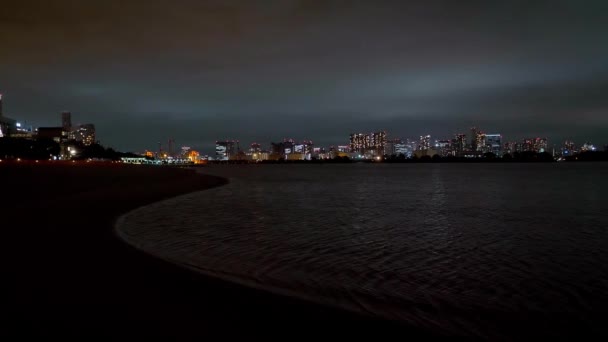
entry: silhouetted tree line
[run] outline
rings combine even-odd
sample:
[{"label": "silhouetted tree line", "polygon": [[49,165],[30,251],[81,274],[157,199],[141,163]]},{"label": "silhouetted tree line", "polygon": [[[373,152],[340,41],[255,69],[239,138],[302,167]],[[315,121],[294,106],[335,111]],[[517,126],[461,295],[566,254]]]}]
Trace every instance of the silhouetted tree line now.
[{"label": "silhouetted tree line", "polygon": [[75,159],[96,159],[115,160],[119,160],[123,157],[131,157],[129,158],[142,157],[138,155],[130,152],[120,152],[115,150],[111,148],[107,148],[99,144],[92,144],[88,146],[84,146],[83,144],[78,144],[78,150],[82,152],[80,152]]},{"label": "silhouetted tree line", "polygon": [[15,159],[19,158],[27,160],[44,160],[48,159],[52,156],[58,155],[60,151],[60,145],[51,139],[42,139],[32,140],[20,138],[10,138],[4,137],[0,139],[0,159]]},{"label": "silhouetted tree line", "polygon": [[[35,139],[35,140],[20,138],[10,138],[4,137],[0,139],[0,159],[12,159],[35,160],[46,160],[60,154],[61,150],[60,144],[51,139]],[[122,157],[139,157],[136,154],[119,152],[111,148],[106,148],[99,144],[94,144],[86,146],[78,142],[70,142],[69,145],[74,146],[79,153],[73,159],[95,159],[118,160]]]},{"label": "silhouetted tree line", "polygon": [[577,161],[608,161],[608,151],[586,151],[570,156],[566,157],[565,160],[570,162]]}]

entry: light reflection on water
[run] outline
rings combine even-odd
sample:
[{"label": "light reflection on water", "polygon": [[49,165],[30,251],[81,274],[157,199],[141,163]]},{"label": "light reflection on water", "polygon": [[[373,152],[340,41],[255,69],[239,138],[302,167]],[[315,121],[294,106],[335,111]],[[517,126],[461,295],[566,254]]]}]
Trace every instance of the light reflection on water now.
[{"label": "light reflection on water", "polygon": [[193,265],[216,274],[314,299],[453,333],[476,334],[487,337],[501,337],[514,323],[524,325],[536,320],[540,326],[546,325],[548,334],[560,334],[560,326],[555,323],[567,318],[595,328],[608,302],[608,218],[604,213],[608,201],[607,164],[432,164],[396,165],[358,164],[354,165],[290,165],[210,166],[202,172],[229,177],[232,182],[226,186],[186,195],[136,210],[123,217],[118,229],[126,240],[144,250],[176,262]]}]

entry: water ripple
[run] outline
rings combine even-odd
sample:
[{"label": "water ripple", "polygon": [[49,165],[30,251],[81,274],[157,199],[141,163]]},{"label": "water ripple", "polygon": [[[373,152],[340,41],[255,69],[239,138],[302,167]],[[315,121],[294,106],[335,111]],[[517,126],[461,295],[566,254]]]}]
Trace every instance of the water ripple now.
[{"label": "water ripple", "polygon": [[[536,327],[544,327],[543,334],[560,336],[563,319],[593,326],[605,322],[602,313],[608,305],[608,218],[605,214],[608,190],[605,165],[443,165],[237,166],[208,168],[204,172],[231,177],[231,183],[223,187],[186,195],[141,208],[123,216],[118,227],[121,236],[137,247],[172,261],[199,268],[220,276],[250,281],[259,286],[285,290],[290,293],[454,334],[501,338],[509,335],[509,326],[537,322]],[[575,178],[583,172],[587,177]]]}]

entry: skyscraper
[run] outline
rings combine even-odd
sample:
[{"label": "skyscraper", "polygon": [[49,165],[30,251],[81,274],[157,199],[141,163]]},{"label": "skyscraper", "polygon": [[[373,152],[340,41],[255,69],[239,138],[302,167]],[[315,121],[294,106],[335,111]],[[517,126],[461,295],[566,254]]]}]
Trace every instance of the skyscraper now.
[{"label": "skyscraper", "polygon": [[502,148],[502,136],[499,134],[485,134],[485,144],[487,148],[486,152],[490,152],[496,155],[497,156],[501,156]]},{"label": "skyscraper", "polygon": [[477,151],[477,144],[478,134],[478,130],[476,127],[472,127],[471,130],[471,150],[473,151]]},{"label": "skyscraper", "polygon": [[488,152],[486,146],[486,134],[480,131],[477,131],[477,133],[475,145],[475,151],[486,152]]},{"label": "skyscraper", "polygon": [[465,151],[466,149],[466,134],[457,134],[455,137],[455,146],[454,146],[457,153],[461,153]]},{"label": "skyscraper", "polygon": [[370,136],[366,134],[362,133],[352,133],[350,136],[350,148],[351,152],[355,152],[360,154],[364,154],[371,144],[370,141]]},{"label": "skyscraper", "polygon": [[350,136],[350,148],[351,152],[362,154],[375,155],[383,155],[386,143],[386,132],[381,131],[368,134],[362,133],[352,133]]},{"label": "skyscraper", "polygon": [[236,142],[233,140],[226,140],[222,141],[215,141],[215,160],[228,160],[236,158],[236,149],[235,151]]},{"label": "skyscraper", "polygon": [[424,136],[420,136],[419,144],[418,146],[418,150],[427,150],[431,148],[431,137],[430,135],[426,135]]},{"label": "skyscraper", "polygon": [[409,147],[403,140],[399,139],[396,139],[394,143],[394,153],[398,156],[402,155],[407,157],[411,156],[411,152],[412,152],[409,148]]},{"label": "skyscraper", "polygon": [[216,147],[215,152],[216,160],[221,160],[223,161],[232,159],[236,158],[236,153],[235,149],[236,143],[235,141],[216,141]]},{"label": "skyscraper", "polygon": [[524,139],[522,145],[522,151],[527,152],[532,152],[541,153],[546,151],[547,149],[547,139],[545,138],[530,138],[528,139]]},{"label": "skyscraper", "polygon": [[435,142],[435,146],[434,146],[438,151],[440,156],[444,156],[452,155],[453,146],[452,145],[450,140],[440,140]]},{"label": "skyscraper", "polygon": [[386,143],[386,132],[382,131],[378,132],[375,132],[371,134],[371,140],[370,138],[371,143],[372,153],[375,155],[383,155]]},{"label": "skyscraper", "polygon": [[389,156],[396,155],[397,155],[396,150],[396,144],[398,144],[402,141],[399,139],[391,139],[386,142],[384,150],[384,154]]}]

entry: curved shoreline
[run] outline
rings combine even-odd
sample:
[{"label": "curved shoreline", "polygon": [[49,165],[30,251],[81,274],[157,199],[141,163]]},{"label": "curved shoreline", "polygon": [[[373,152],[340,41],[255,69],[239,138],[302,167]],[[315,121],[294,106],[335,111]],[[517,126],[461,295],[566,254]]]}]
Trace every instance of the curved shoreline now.
[{"label": "curved shoreline", "polygon": [[211,177],[223,179],[225,181],[215,186],[184,193],[140,206],[122,214],[115,220],[113,231],[115,235],[121,242],[148,257],[156,260],[160,262],[169,264],[186,272],[193,273],[202,277],[215,279],[222,282],[225,282],[256,291],[261,291],[270,295],[291,300],[301,301],[307,305],[312,305],[324,310],[336,310],[335,314],[346,315],[347,319],[352,319],[356,321],[367,320],[378,323],[383,322],[384,324],[397,326],[401,325],[400,323],[377,316],[367,309],[363,304],[358,305],[335,301],[328,303],[323,301],[324,298],[317,297],[292,290],[268,284],[262,284],[254,280],[226,272],[209,270],[199,266],[172,259],[163,255],[147,249],[143,247],[139,244],[121,228],[124,224],[129,215],[153,205],[160,204],[163,202],[175,200],[195,193],[204,192],[220,186],[225,186],[231,183],[229,178],[215,176],[198,173],[201,177]]},{"label": "curved shoreline", "polygon": [[376,331],[377,327],[404,332],[404,326],[372,319],[292,298],[276,295],[202,275],[141,252],[115,235],[115,225],[121,216],[140,207],[166,199],[223,184],[225,180],[187,170],[91,163],[91,165],[26,165],[2,166],[3,173],[10,180],[5,189],[12,199],[2,206],[2,219],[5,236],[2,246],[10,294],[4,310],[11,313],[2,336],[25,337],[78,337],[91,336],[111,338],[166,337],[179,340],[208,337],[215,334],[241,336],[253,333],[281,336],[277,327],[318,331],[325,329],[333,331]]}]

